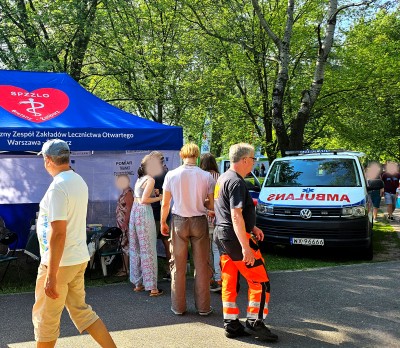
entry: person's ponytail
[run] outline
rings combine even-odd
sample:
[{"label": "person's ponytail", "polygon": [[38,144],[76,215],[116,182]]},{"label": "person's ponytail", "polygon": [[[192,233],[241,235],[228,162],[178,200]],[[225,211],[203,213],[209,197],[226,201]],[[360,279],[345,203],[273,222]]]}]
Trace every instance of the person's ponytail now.
[{"label": "person's ponytail", "polygon": [[137,174],[138,172],[138,178],[140,178],[146,175],[144,166],[142,163],[138,169]]}]

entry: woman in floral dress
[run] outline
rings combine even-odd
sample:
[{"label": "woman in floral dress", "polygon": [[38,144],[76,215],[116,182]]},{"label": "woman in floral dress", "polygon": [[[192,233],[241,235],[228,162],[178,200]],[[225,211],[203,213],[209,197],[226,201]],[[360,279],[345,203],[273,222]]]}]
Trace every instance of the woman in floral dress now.
[{"label": "woman in floral dress", "polygon": [[131,211],[134,199],[133,190],[130,186],[130,180],[128,175],[119,175],[116,179],[116,187],[122,191],[117,202],[116,213],[116,222],[117,226],[121,229],[123,233],[121,245],[123,250],[124,264],[117,274],[119,276],[125,276],[127,275],[125,267],[128,267],[129,261],[129,223]]},{"label": "woman in floral dress", "polygon": [[134,202],[132,207],[129,227],[130,255],[130,280],[134,286],[134,291],[139,292],[145,290],[150,292],[150,296],[160,296],[163,292],[157,286],[157,276],[158,272],[156,242],[157,238],[156,227],[152,208],[150,204],[162,201],[162,195],[155,196],[154,187],[155,182],[154,177],[158,175],[162,172],[162,168],[161,163],[157,157],[148,155],[144,157],[138,170],[138,178],[134,188]]}]

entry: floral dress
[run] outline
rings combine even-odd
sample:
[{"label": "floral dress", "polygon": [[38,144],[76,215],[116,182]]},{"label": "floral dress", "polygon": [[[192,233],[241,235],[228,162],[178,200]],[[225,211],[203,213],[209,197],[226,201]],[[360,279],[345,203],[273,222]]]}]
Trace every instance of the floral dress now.
[{"label": "floral dress", "polygon": [[[136,286],[143,285],[147,291],[157,289],[157,276],[158,272],[156,244],[157,238],[156,227],[152,208],[150,204],[143,204],[135,201],[132,207],[129,228],[130,262],[130,281]],[[143,193],[142,186],[148,178],[147,176],[137,180],[135,187],[135,197],[141,198]]]},{"label": "floral dress", "polygon": [[133,194],[133,190],[130,186],[123,191],[118,200],[116,210],[116,220],[117,226],[121,229],[123,233],[121,245],[123,250],[124,254],[129,255],[129,221],[133,202],[134,198]]}]

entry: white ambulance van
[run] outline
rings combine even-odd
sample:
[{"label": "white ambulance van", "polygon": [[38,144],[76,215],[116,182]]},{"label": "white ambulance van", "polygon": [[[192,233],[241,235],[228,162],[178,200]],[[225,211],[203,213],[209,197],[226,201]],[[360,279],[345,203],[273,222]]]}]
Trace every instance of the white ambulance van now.
[{"label": "white ambulance van", "polygon": [[257,208],[257,226],[261,228],[265,234],[266,243],[313,246],[318,247],[350,247],[358,249],[364,259],[372,259],[373,255],[372,236],[373,221],[372,216],[372,207],[368,194],[369,190],[382,188],[382,182],[378,180],[367,183],[360,160],[362,153],[337,151],[291,151],[288,157],[276,159],[270,167],[260,193]]},{"label": "white ambulance van", "polygon": [[[269,167],[268,161],[266,157],[257,157],[254,167],[252,172],[245,177],[245,181],[248,188],[253,199],[257,200],[259,196],[261,189],[261,185],[260,181],[264,178]],[[230,160],[226,159],[223,157],[217,159],[217,164],[219,168],[221,174],[229,170],[230,166]]]}]

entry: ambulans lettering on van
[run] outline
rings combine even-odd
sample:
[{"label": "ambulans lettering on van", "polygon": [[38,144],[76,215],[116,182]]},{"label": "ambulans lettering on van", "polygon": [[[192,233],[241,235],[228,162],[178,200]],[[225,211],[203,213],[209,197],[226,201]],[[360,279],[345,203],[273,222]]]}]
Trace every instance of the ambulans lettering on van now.
[{"label": "ambulans lettering on van", "polygon": [[368,194],[368,190],[380,188],[380,181],[367,184],[360,161],[361,153],[332,151],[319,151],[308,153],[298,152],[293,156],[276,159],[272,164],[269,170],[260,193],[257,208],[257,225],[265,232],[265,241],[270,243],[327,247],[354,247],[361,251],[364,258],[371,259],[373,255],[372,240],[372,210]]}]

